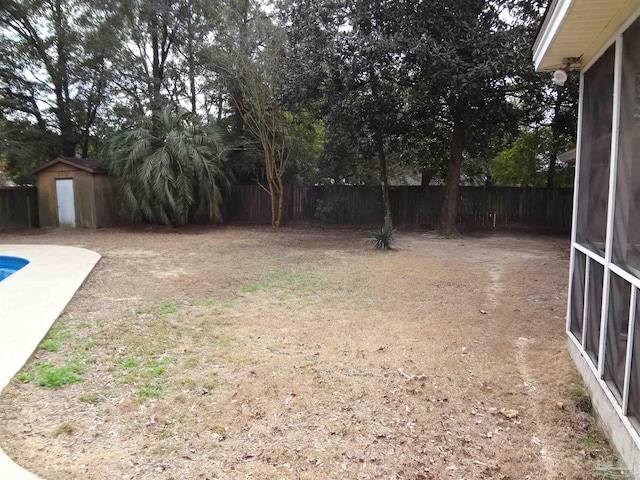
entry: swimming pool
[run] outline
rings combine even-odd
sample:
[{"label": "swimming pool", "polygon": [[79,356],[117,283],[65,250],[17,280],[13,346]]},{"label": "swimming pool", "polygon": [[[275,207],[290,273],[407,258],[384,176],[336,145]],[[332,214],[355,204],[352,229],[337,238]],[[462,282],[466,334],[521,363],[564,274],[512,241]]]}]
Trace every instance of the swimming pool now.
[{"label": "swimming pool", "polygon": [[1,281],[22,268],[27,265],[29,261],[23,258],[10,256],[4,256],[0,255],[0,281]]}]

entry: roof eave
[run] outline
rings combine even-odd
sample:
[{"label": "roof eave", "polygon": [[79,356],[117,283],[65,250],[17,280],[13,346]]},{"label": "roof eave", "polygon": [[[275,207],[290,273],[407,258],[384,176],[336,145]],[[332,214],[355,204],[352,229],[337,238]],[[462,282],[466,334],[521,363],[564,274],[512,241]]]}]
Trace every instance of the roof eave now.
[{"label": "roof eave", "polygon": [[545,15],[542,26],[534,43],[533,50],[533,57],[535,69],[539,70],[543,60],[544,56],[549,48],[566,18],[568,12],[573,0],[552,0]]},{"label": "roof eave", "polygon": [[63,157],[59,157],[52,160],[37,168],[33,171],[33,175],[34,174],[38,173],[58,163],[63,163],[69,166],[91,173],[107,173],[100,170],[96,170],[92,168],[76,163],[67,159]]}]

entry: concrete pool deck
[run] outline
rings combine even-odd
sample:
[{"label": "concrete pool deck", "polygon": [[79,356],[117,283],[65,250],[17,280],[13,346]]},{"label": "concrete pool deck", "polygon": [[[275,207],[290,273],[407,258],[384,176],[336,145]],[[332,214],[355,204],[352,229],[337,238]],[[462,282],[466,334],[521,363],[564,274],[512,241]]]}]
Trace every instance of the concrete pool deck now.
[{"label": "concrete pool deck", "polygon": [[[26,258],[30,263],[5,279],[0,284],[0,391],[4,388],[29,359],[54,322],[83,283],[101,257],[98,253],[81,248],[46,245],[0,245],[0,255],[6,255]],[[32,480],[38,477],[17,465],[0,449],[0,477],[15,480]]]}]

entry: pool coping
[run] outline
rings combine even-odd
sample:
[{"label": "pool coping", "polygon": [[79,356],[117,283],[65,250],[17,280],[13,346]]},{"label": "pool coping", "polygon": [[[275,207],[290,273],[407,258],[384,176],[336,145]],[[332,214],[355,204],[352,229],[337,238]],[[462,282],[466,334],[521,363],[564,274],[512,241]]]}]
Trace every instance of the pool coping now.
[{"label": "pool coping", "polygon": [[[29,359],[41,341],[95,266],[101,257],[98,253],[83,248],[49,245],[0,245],[0,254],[26,258],[30,263],[3,280],[0,284],[0,390],[4,389],[16,374]],[[13,480],[32,480],[40,478],[14,463],[0,448],[0,472]]]}]

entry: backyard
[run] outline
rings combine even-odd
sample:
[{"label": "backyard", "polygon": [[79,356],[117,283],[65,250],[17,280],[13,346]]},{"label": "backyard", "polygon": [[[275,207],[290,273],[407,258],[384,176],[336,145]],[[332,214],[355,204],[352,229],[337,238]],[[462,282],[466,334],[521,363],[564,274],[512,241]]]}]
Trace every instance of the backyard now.
[{"label": "backyard", "polygon": [[0,441],[3,449],[20,464],[47,479],[132,479],[299,478],[514,479],[602,479],[613,458],[590,413],[590,404],[567,353],[564,329],[569,240],[558,237],[490,234],[448,241],[424,232],[402,233],[395,251],[378,253],[365,243],[366,231],[309,229],[195,228],[181,229],[39,231],[2,234],[1,242],[82,246],[99,252],[103,257],[27,365],[0,395]]}]

